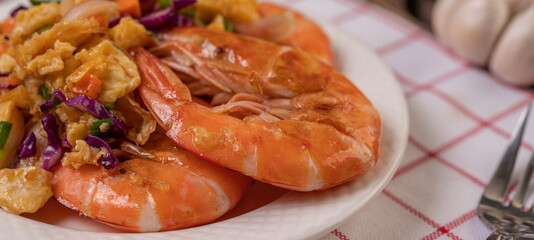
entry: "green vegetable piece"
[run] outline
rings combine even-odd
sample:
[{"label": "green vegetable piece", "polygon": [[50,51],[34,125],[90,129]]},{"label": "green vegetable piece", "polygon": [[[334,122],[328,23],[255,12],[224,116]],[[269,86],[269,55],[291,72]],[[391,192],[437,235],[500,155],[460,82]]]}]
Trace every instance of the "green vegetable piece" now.
[{"label": "green vegetable piece", "polygon": [[113,126],[113,122],[112,118],[108,118],[108,119],[97,120],[93,122],[90,132],[91,132],[91,135],[101,137],[105,137],[110,135]]},{"label": "green vegetable piece", "polygon": [[[38,93],[42,98],[46,100],[50,100],[52,97],[52,95],[50,93],[48,88],[44,85],[43,85],[39,87],[38,92]],[[61,100],[55,98],[53,102],[53,103],[52,107],[54,108],[61,104]]]},{"label": "green vegetable piece", "polygon": [[60,3],[60,0],[31,0],[30,3],[31,1],[32,5],[36,6],[41,4],[44,3],[48,3],[55,2]]},{"label": "green vegetable piece", "polygon": [[225,31],[230,32],[234,32],[234,24],[231,22],[225,19],[224,21],[224,25]]},{"label": "green vegetable piece", "polygon": [[52,105],[52,108],[56,108],[58,105],[62,103],[63,102],[59,99],[55,98]]},{"label": "green vegetable piece", "polygon": [[41,33],[46,31],[52,28],[54,26],[50,25],[46,25],[48,26],[45,26],[41,28],[40,28],[35,32],[40,33]]},{"label": "green vegetable piece", "polygon": [[171,6],[172,4],[172,0],[159,0],[159,4],[161,8],[167,8]]},{"label": "green vegetable piece", "polygon": [[113,104],[107,104],[103,106],[108,110],[111,110],[115,108],[115,105]]},{"label": "green vegetable piece", "polygon": [[46,100],[50,100],[52,96],[49,92],[49,90],[45,85],[41,85],[43,86],[40,86],[38,90],[38,94]]},{"label": "green vegetable piece", "polygon": [[4,121],[0,121],[0,148],[3,148],[8,138],[12,127],[12,123]]}]

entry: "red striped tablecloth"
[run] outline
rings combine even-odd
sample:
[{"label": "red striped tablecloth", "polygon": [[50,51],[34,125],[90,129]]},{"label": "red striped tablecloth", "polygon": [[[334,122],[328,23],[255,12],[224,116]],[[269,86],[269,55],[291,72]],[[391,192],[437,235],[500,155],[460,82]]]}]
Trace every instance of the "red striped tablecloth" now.
[{"label": "red striped tablecloth", "polygon": [[[316,14],[333,22],[372,47],[392,68],[403,88],[409,105],[410,127],[409,143],[400,167],[384,191],[342,225],[320,239],[326,240],[373,239],[484,239],[491,231],[476,217],[476,207],[485,185],[489,180],[503,152],[514,125],[522,109],[533,97],[530,91],[510,87],[484,70],[471,66],[450,52],[425,31],[385,10],[367,2],[354,0],[294,0],[285,2],[290,6],[307,14]],[[519,162],[523,170],[534,143],[534,126],[527,130]]]}]

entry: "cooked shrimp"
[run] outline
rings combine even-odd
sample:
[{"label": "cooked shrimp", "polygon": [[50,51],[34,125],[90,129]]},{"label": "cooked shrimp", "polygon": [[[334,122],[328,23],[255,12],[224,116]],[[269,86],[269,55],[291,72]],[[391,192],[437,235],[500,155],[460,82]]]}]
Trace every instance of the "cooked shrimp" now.
[{"label": "cooked shrimp", "polygon": [[298,47],[310,53],[331,64],[335,63],[334,62],[333,56],[328,37],[316,24],[299,13],[281,6],[272,3],[262,2],[257,4],[257,9],[261,18],[260,19],[250,23],[236,24],[236,28],[238,32],[247,35],[258,37],[284,45]]},{"label": "cooked shrimp", "polygon": [[151,140],[151,145],[146,148],[155,148],[146,153],[139,154],[140,158],[131,159],[118,164],[114,169],[108,171],[93,165],[83,165],[77,170],[71,167],[63,167],[59,165],[53,169],[52,187],[55,198],[64,205],[81,212],[82,214],[121,230],[137,232],[173,230],[205,224],[216,219],[234,207],[251,183],[251,179],[238,173],[210,164],[179,148],[170,140],[157,141]]},{"label": "cooked shrimp", "polygon": [[[163,37],[165,44],[153,50],[155,54],[161,56],[192,84],[197,83],[211,87],[215,98],[225,99],[226,103],[210,109],[195,103],[187,86],[166,66],[143,48],[130,49],[140,71],[142,83],[138,89],[146,105],[169,137],[181,146],[212,162],[240,172],[261,181],[292,190],[307,191],[329,188],[348,181],[364,174],[375,165],[378,157],[381,133],[381,121],[377,111],[363,94],[345,77],[330,66],[300,49],[280,46],[270,42],[235,34],[198,28],[181,28],[165,33]],[[195,76],[201,79],[197,82],[191,81]]]}]

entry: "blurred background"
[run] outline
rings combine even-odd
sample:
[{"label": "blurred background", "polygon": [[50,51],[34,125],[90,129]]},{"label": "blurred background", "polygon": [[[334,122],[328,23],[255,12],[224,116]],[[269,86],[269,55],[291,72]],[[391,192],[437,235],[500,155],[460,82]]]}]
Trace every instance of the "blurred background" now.
[{"label": "blurred background", "polygon": [[534,62],[534,50],[532,43],[534,32],[531,26],[534,19],[534,0],[496,0],[492,1],[486,0],[368,0],[412,22],[435,35],[439,42],[474,66],[487,70],[497,78],[508,84],[517,87],[527,87],[532,88],[534,84],[534,70],[532,66]]},{"label": "blurred background", "polygon": [[436,0],[368,0],[374,3],[399,15],[407,19],[428,30],[432,29],[430,28],[430,20],[431,10]]}]

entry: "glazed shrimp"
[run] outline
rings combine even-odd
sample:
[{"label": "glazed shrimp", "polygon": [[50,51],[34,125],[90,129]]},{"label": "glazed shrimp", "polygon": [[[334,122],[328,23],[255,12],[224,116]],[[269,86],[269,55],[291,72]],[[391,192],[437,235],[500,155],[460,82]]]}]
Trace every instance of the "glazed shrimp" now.
[{"label": "glazed shrimp", "polygon": [[261,181],[292,190],[307,191],[326,189],[348,181],[364,174],[375,165],[378,157],[381,133],[381,121],[377,111],[363,94],[349,80],[326,63],[299,49],[284,47],[265,41],[240,35],[197,28],[180,28],[163,34],[165,44],[153,50],[155,54],[162,57],[186,78],[200,77],[200,84],[212,84],[215,100],[225,103],[211,109],[192,102],[191,92],[175,73],[154,56],[142,48],[129,49],[139,69],[142,81],[139,91],[146,105],[168,136],[181,146],[216,164],[235,170]]},{"label": "glazed shrimp", "polygon": [[178,147],[170,139],[151,144],[158,147],[143,154],[143,158],[130,159],[117,165],[114,169],[107,171],[98,166],[92,165],[84,165],[77,170],[71,167],[63,167],[59,165],[53,169],[52,188],[55,198],[64,205],[96,220],[121,230],[133,232],[162,231],[185,228],[200,225],[213,221],[234,207],[251,183],[251,179],[238,173],[216,166],[199,159],[191,154]]},{"label": "glazed shrimp", "polygon": [[[299,13],[276,4],[265,2],[260,2],[256,7],[261,18],[255,22],[243,24],[236,24],[237,31],[242,34],[258,37],[284,45],[298,47],[308,52],[333,65],[334,62],[333,55],[328,38],[319,26]],[[280,37],[279,31],[274,30],[277,37],[274,40],[270,33],[275,29],[279,30],[281,24],[283,29],[291,33]],[[292,19],[287,17],[285,13],[293,14]],[[294,24],[285,23],[280,23],[280,21],[292,22]],[[286,24],[292,25],[287,27]],[[273,25],[278,26],[273,28]]]}]

